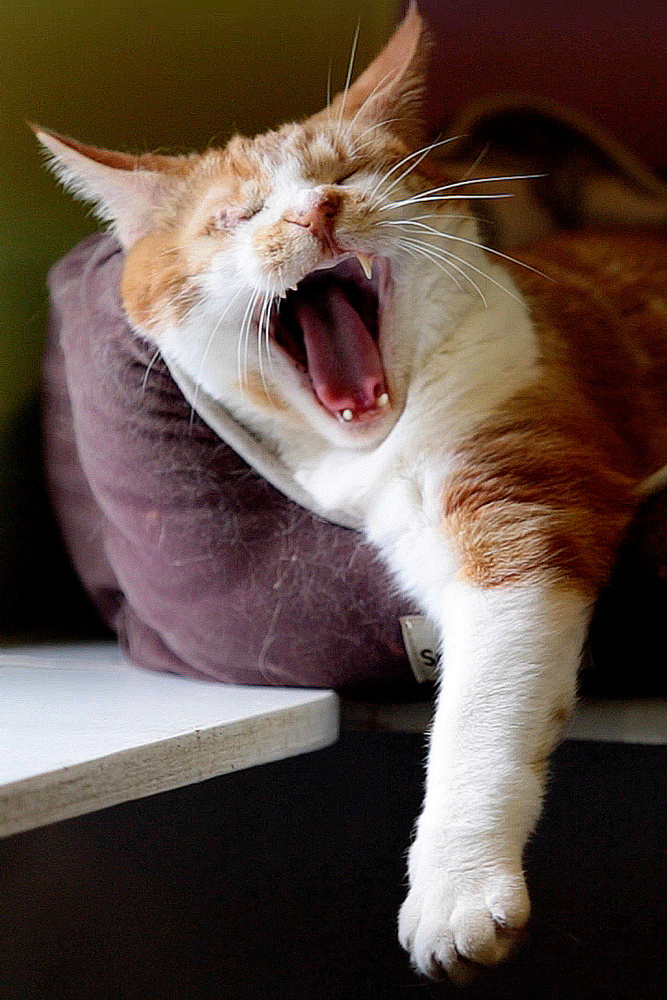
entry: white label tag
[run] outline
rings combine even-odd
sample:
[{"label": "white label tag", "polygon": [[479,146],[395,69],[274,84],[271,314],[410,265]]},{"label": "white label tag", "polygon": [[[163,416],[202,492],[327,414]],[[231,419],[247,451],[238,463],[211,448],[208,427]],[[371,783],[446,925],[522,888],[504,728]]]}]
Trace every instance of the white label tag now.
[{"label": "white label tag", "polygon": [[437,676],[441,659],[439,629],[428,617],[421,615],[400,616],[400,623],[404,643],[410,664],[417,681],[421,683],[435,680]]}]

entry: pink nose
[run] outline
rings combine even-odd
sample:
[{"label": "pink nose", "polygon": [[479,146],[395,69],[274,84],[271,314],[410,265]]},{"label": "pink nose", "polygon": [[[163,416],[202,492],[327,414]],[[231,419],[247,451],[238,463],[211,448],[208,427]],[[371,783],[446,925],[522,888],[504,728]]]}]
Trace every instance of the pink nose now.
[{"label": "pink nose", "polygon": [[336,220],[340,210],[341,199],[340,195],[332,193],[321,198],[309,208],[300,210],[291,210],[285,213],[283,217],[285,221],[298,225],[309,230],[313,236],[319,240],[325,249],[334,249],[334,232]]}]

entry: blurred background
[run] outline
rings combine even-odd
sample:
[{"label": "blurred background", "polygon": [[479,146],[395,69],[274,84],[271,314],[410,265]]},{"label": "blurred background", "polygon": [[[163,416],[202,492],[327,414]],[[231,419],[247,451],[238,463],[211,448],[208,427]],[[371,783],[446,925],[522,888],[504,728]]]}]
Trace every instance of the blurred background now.
[{"label": "blurred background", "polygon": [[373,0],[361,10],[358,0],[340,0],[334,6],[323,0],[224,0],[204,5],[178,0],[137,0],[132,4],[29,0],[21,5],[0,4],[0,36],[3,40],[0,64],[0,556],[0,639],[96,634],[100,627],[71,576],[51,521],[40,472],[37,399],[41,348],[47,319],[46,274],[51,264],[98,225],[86,206],[64,194],[44,168],[38,146],[24,122],[29,119],[93,145],[136,152],[155,150],[178,152],[224,143],[235,130],[251,135],[325,106],[330,64],[333,90],[343,86],[357,22],[361,25],[356,66],[363,67],[381,47],[396,20],[394,0]]},{"label": "blurred background", "polygon": [[[54,533],[40,473],[37,425],[40,353],[47,317],[45,278],[50,265],[97,225],[86,207],[62,193],[46,170],[26,118],[95,145],[137,152],[148,150],[181,151],[223,142],[234,131],[252,134],[292,118],[302,117],[325,105],[329,65],[334,91],[342,85],[356,25],[361,24],[356,67],[360,70],[381,47],[404,6],[399,0],[309,0],[220,0],[203,6],[183,0],[136,1],[131,5],[31,0],[21,5],[0,4],[0,36],[4,41],[0,72],[0,592],[0,639],[67,634],[73,621],[79,634],[99,630],[70,574]],[[443,123],[468,101],[498,93],[534,93],[564,101],[597,121],[653,168],[667,168],[667,15],[663,0],[649,0],[636,9],[621,0],[612,0],[604,7],[549,7],[519,0],[463,0],[454,8],[440,0],[420,0],[420,7],[436,28],[439,52],[430,102],[431,117]]]}]

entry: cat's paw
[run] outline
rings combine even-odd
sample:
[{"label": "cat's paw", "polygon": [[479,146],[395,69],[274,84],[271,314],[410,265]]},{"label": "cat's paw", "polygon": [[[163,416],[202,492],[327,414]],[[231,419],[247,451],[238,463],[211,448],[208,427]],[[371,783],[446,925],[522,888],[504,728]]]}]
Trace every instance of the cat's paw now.
[{"label": "cat's paw", "polygon": [[399,914],[399,940],[410,955],[413,967],[431,978],[441,978],[445,975],[458,984],[468,982],[479,967],[491,967],[506,959],[521,938],[530,913],[530,904],[524,878],[519,875],[470,871],[444,871],[437,866],[425,865],[415,878]]}]

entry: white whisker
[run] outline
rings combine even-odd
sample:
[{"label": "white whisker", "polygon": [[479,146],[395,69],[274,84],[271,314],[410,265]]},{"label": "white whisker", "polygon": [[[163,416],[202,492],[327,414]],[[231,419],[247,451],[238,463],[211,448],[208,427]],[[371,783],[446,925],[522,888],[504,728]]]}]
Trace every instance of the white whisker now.
[{"label": "white whisker", "polygon": [[[508,288],[486,272],[470,262],[447,250],[441,247],[436,248],[429,244],[421,244],[427,246],[430,251],[435,254],[444,254],[448,260],[452,259],[460,262],[463,266],[468,268],[477,273],[506,293],[516,301],[521,303],[522,299],[516,295]],[[414,243],[420,243],[421,241],[409,238]]]},{"label": "white whisker", "polygon": [[[240,388],[247,386],[247,361],[249,330],[249,326],[254,308],[260,295],[260,291],[253,291],[247,304],[239,330],[237,346],[237,369]],[[246,332],[246,325],[248,325],[248,332]]]},{"label": "white whisker", "polygon": [[274,302],[274,297],[275,289],[273,286],[270,291],[265,297],[262,307],[258,324],[258,356],[260,376],[264,392],[268,400],[272,400],[272,394],[270,390],[266,379],[262,357],[264,348],[266,349],[267,359],[270,359],[270,345],[269,341],[270,327],[270,312]]},{"label": "white whisker", "polygon": [[150,361],[146,369],[142,383],[142,388],[141,392],[142,398],[145,394],[148,380],[150,372],[155,362],[160,355],[160,350],[161,349],[157,348]]},{"label": "white whisker", "polygon": [[453,189],[473,184],[510,181],[528,179],[536,179],[543,178],[548,175],[541,173],[531,173],[533,174],[515,175],[508,175],[492,176],[473,178],[468,177],[448,184],[437,190],[446,190]]},{"label": "white whisker", "polygon": [[[409,245],[399,238],[398,245],[401,249],[415,259],[419,256],[427,256],[422,252],[421,248],[418,249]],[[463,292],[463,287],[459,280],[442,264],[436,264],[455,284],[459,291]],[[468,276],[463,275],[468,280],[469,280]]]},{"label": "white whisker", "polygon": [[[479,221],[477,217],[469,214],[437,213],[430,213],[425,215],[416,216],[409,219],[401,220],[382,220],[377,223],[378,226],[387,227],[401,227],[407,225],[414,224],[424,219],[457,220],[471,221],[476,223]],[[434,233],[441,234],[441,231],[434,227],[426,227],[432,228]]]},{"label": "white whisker", "polygon": [[475,160],[471,165],[463,176],[462,180],[468,179],[485,157],[491,146],[491,139],[485,145]]},{"label": "white whisker", "polygon": [[341,105],[336,128],[336,138],[340,139],[340,132],[352,76],[360,31],[360,23],[358,22],[356,28],[351,51],[346,78],[342,98]]},{"label": "white whisker", "polygon": [[383,211],[392,210],[406,206],[431,202],[442,202],[450,200],[462,201],[479,200],[492,200],[516,197],[513,193],[507,192],[508,193],[486,194],[458,195],[418,195],[410,197],[400,201],[378,206],[376,210]]},{"label": "white whisker", "polygon": [[455,241],[467,244],[504,259],[527,269],[548,280],[553,280],[550,276],[539,270],[505,253],[476,241],[452,234],[444,233],[436,228],[414,220],[407,220],[403,222],[388,221],[380,224],[381,225],[392,226],[396,225],[400,226],[409,225],[441,238]]},{"label": "white whisker", "polygon": [[[401,201],[388,204],[384,208],[395,208],[420,201],[428,201],[449,200],[444,197],[434,197],[440,193],[475,184],[540,178],[547,175],[541,174],[509,175],[475,178],[470,178],[449,183],[426,191],[420,194]],[[507,193],[491,195],[469,195],[455,196],[462,199],[483,198],[513,197],[512,193]]]},{"label": "white whisker", "polygon": [[[395,70],[391,70],[385,74],[366,97],[352,118],[347,127],[345,135],[348,137],[351,129],[368,104],[379,90],[389,78],[395,76],[397,71]],[[395,118],[391,120],[393,121],[399,120]]]},{"label": "white whisker", "polygon": [[222,322],[229,310],[241,293],[242,289],[239,289],[232,297],[218,319],[209,337],[203,354],[200,362],[195,383],[195,389],[190,414],[190,428],[192,428],[196,406],[201,386],[201,379],[207,356]]},{"label": "white whisker", "polygon": [[419,165],[432,150],[440,146],[447,144],[461,137],[456,136],[447,139],[438,141],[409,154],[391,168],[384,176],[381,181],[371,193],[370,197],[374,196],[381,184],[388,180],[394,172],[416,157],[419,158],[397,178],[393,181],[389,188],[383,194],[384,198],[411,172]]},{"label": "white whisker", "polygon": [[357,138],[357,141],[361,139],[370,132],[375,131],[380,128],[398,121],[401,120],[395,116],[394,118],[386,119],[378,123],[375,123],[367,128],[363,130]]},{"label": "white whisker", "polygon": [[461,258],[446,251],[441,251],[421,241],[407,237],[401,237],[401,242],[412,247],[416,252],[420,253],[451,277],[450,273],[444,264],[452,268],[464,278],[475,290],[480,297],[485,308],[488,308],[488,302],[482,290],[469,274],[465,272],[459,264],[471,267],[484,277],[488,276],[479,269],[473,267]]}]

